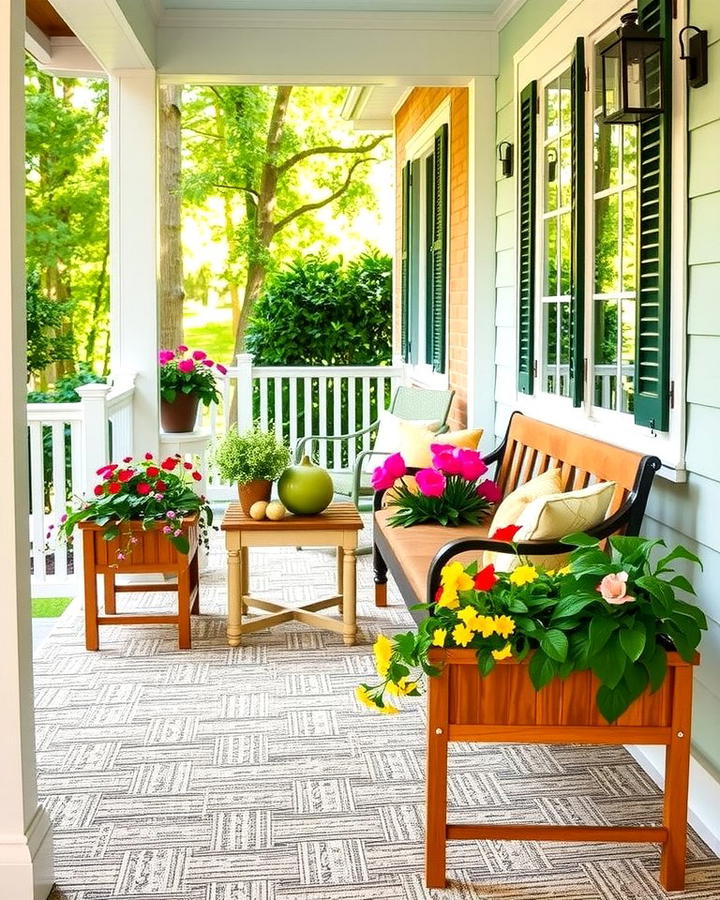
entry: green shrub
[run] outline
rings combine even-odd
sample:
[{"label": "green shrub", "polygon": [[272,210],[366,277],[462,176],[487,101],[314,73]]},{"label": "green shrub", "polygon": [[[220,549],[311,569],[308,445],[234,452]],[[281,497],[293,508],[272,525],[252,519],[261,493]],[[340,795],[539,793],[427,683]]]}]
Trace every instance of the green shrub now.
[{"label": "green shrub", "polygon": [[276,480],[290,463],[290,453],[288,448],[278,441],[273,434],[256,429],[251,429],[240,433],[233,427],[227,433],[212,453],[213,460],[219,471],[223,481],[244,484],[254,480]]},{"label": "green shrub", "polygon": [[345,265],[342,260],[330,260],[321,255],[295,260],[286,269],[268,277],[264,292],[258,300],[247,333],[246,344],[257,365],[387,365],[391,360],[392,300],[392,258],[375,251],[369,251]]}]

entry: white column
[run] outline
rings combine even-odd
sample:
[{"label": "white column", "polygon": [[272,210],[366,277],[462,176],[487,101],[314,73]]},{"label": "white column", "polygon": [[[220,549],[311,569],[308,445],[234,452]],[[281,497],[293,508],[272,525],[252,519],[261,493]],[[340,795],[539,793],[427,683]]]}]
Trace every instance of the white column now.
[{"label": "white column", "polygon": [[496,305],[495,282],[496,161],[495,144],[495,77],[475,77],[469,84],[469,186],[468,321],[468,391],[467,406],[468,426],[484,428],[482,446],[486,451],[494,447],[495,393],[495,310]]},{"label": "white column", "polygon": [[27,432],[25,405],[24,190],[24,117],[23,72],[25,5],[21,0],[0,0],[0,360],[0,416],[5,434],[0,442],[0,470],[3,486],[0,507],[0,570],[4,579],[0,612],[0,894],[4,900],[45,900],[52,885],[52,841],[49,820],[38,804],[35,765],[29,560]]},{"label": "white column", "polygon": [[107,397],[111,389],[110,385],[90,383],[76,389],[81,401],[82,417],[82,458],[83,474],[82,493],[89,494],[98,480],[97,469],[111,461],[109,455]]},{"label": "white column", "polygon": [[237,386],[237,417],[238,429],[240,432],[253,428],[253,355],[248,353],[241,353],[236,356],[236,366],[238,375]]},{"label": "white column", "polygon": [[110,75],[110,244],[111,371],[113,375],[136,374],[134,402],[134,455],[159,450],[159,398],[157,352],[158,347],[157,234],[157,94],[156,73],[152,70],[135,70]]}]

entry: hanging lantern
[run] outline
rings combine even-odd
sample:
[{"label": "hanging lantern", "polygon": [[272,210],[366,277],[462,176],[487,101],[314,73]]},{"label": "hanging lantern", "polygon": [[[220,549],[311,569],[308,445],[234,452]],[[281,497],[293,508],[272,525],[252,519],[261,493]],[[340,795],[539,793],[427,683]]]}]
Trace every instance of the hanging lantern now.
[{"label": "hanging lantern", "polygon": [[637,21],[638,15],[636,10],[621,16],[621,26],[617,31],[618,39],[602,51],[603,97],[604,123],[635,124],[663,113],[664,92],[662,56],[663,50],[663,39],[652,35],[642,29]]}]

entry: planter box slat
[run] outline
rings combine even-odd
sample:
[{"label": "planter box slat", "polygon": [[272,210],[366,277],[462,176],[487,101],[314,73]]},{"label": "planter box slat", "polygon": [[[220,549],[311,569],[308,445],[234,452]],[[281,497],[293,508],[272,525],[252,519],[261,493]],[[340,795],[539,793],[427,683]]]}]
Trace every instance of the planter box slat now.
[{"label": "planter box slat", "polygon": [[[662,843],[660,881],[668,891],[684,888],[693,667],[699,660],[698,654],[690,664],[673,652],[667,654],[668,669],[664,682],[653,695],[646,691],[612,725],[605,722],[594,701],[599,682],[591,672],[575,672],[565,679],[556,678],[537,693],[528,676],[528,661],[500,660],[487,678],[479,675],[474,649],[431,650],[430,662],[441,669],[440,676],[429,678],[428,695],[427,809],[425,859],[426,883],[429,888],[445,888],[446,840],[529,840],[651,842]],[[543,744],[651,744],[667,746],[663,827],[552,826],[541,824],[447,824],[447,795],[448,745],[449,741]]]}]

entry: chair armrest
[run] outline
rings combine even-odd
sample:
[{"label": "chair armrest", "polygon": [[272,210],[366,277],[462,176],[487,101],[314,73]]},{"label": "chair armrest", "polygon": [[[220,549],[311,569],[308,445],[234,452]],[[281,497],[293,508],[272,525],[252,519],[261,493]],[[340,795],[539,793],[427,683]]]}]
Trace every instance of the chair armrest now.
[{"label": "chair armrest", "polygon": [[308,435],[301,438],[297,443],[295,449],[295,462],[299,462],[302,457],[305,445],[309,442],[314,441],[347,441],[367,433],[378,427],[379,420],[377,420],[364,428],[350,433],[338,435]]}]

